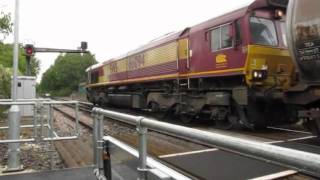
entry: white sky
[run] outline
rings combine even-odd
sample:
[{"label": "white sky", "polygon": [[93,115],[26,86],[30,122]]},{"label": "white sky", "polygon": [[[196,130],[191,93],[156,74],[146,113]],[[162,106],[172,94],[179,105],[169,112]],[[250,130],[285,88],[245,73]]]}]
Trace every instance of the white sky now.
[{"label": "white sky", "polygon": [[[204,21],[245,5],[254,0],[197,0],[190,1],[186,0],[20,0],[20,43],[32,43],[39,47],[66,48],[73,49],[78,47],[81,41],[87,41],[90,51],[96,55],[96,59],[101,62],[123,54],[144,44],[151,40],[170,32],[177,31]],[[41,74],[49,68],[58,54],[38,54],[36,55],[41,61]],[[14,0],[0,0],[0,10],[14,14]],[[13,38],[11,35],[5,42],[13,42]],[[38,81],[42,78],[40,74]]]}]

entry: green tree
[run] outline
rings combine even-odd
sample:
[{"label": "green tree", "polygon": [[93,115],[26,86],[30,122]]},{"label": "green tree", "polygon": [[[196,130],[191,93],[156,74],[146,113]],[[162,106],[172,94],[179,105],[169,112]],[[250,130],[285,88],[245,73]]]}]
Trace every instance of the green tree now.
[{"label": "green tree", "polygon": [[5,68],[4,66],[0,64],[0,80],[1,78],[0,85],[0,99],[5,98],[9,98],[10,96],[10,89],[11,89],[10,85],[10,81],[12,73],[10,69],[9,68]]},{"label": "green tree", "polygon": [[[13,64],[13,45],[11,44],[3,44],[1,41],[0,43],[0,64],[1,64],[5,67],[11,68]],[[23,74],[25,74],[26,70],[26,62],[24,54],[24,49],[21,45],[19,49],[18,67],[19,71]],[[38,58],[32,57],[31,60],[31,73],[34,77],[35,76],[39,73],[40,69],[40,62]]]},{"label": "green tree", "polygon": [[0,15],[0,34],[2,37],[2,42],[12,31],[12,27],[13,23],[11,21],[11,16],[10,14],[6,14],[3,12],[1,12]]},{"label": "green tree", "polygon": [[92,65],[96,63],[95,57],[90,54],[67,54],[62,55],[58,56],[53,65],[44,73],[41,81],[40,88],[42,93],[48,92],[56,96],[66,96],[71,95],[72,91],[76,91],[78,88],[78,84],[86,80],[86,76],[85,69]]},{"label": "green tree", "polygon": [[[10,91],[10,81],[11,74],[12,76],[11,70],[13,63],[13,45],[11,44],[3,44],[2,40],[4,39],[0,40],[0,66],[1,64],[0,71],[0,98],[6,97],[5,98],[9,97]],[[0,35],[4,38],[12,32],[12,27],[11,18],[10,14],[6,14],[2,12],[0,14]],[[23,54],[24,50],[22,46],[20,46],[18,59],[19,59],[18,65],[19,73],[20,75],[25,73],[26,71],[26,63],[25,58]],[[33,57],[31,60],[32,74],[34,76],[36,76],[39,72],[40,68],[40,64],[39,60]]]},{"label": "green tree", "polygon": [[[0,16],[0,37],[3,37],[0,41],[0,65],[1,63],[4,67],[8,67],[10,68],[12,67],[13,59],[13,45],[11,44],[4,44],[3,41],[11,32],[12,34],[12,28],[13,24],[11,21],[11,14],[9,13],[7,14],[1,11]],[[19,71],[24,74],[26,71],[26,63],[24,55],[23,56],[24,50],[23,48],[20,44],[19,55]],[[40,64],[39,60],[33,57],[31,60],[32,75],[35,76],[39,73],[40,68]]]}]

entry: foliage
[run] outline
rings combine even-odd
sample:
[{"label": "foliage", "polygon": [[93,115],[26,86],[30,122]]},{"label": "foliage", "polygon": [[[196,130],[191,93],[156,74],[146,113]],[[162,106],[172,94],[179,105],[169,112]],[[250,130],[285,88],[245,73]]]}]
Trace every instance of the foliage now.
[{"label": "foliage", "polygon": [[10,88],[11,90],[10,81],[12,73],[10,69],[9,68],[5,68],[4,66],[0,64],[0,99],[5,98],[6,98],[6,99],[10,97]]},{"label": "foliage", "polygon": [[[4,66],[0,64],[0,99],[6,99],[10,98],[10,90],[11,88],[10,83],[11,85],[10,81],[12,73],[10,69],[9,68],[5,68]],[[0,120],[3,114],[2,113],[7,109],[5,108],[6,107],[0,106]]]},{"label": "foliage", "polygon": [[8,36],[12,31],[12,27],[13,23],[11,21],[11,16],[10,14],[6,14],[2,12],[1,11],[0,18],[0,35],[2,35],[2,40],[6,38],[6,36]]},{"label": "foliage", "polygon": [[[10,97],[11,81],[12,72],[13,58],[13,45],[11,44],[4,44],[0,39],[0,98],[8,98]],[[0,37],[4,37],[3,38],[2,40],[12,32],[12,30],[11,15],[1,12],[0,15]],[[25,58],[23,55],[24,51],[23,47],[20,46],[18,60],[18,70],[19,75],[23,74],[26,70],[26,63]],[[39,59],[33,58],[31,60],[32,71],[32,75],[37,75],[39,71],[40,67]],[[1,111],[0,109],[0,113],[1,115]]]},{"label": "foliage", "polygon": [[[1,64],[5,67],[11,68],[13,64],[13,45],[11,44],[4,44],[0,42],[0,64]],[[19,51],[18,66],[19,71],[23,74],[25,74],[26,70],[26,62],[24,54],[24,50],[23,47],[20,47]],[[31,60],[31,73],[34,77],[35,76],[39,73],[40,67],[40,61],[34,57],[32,57]]]},{"label": "foliage", "polygon": [[[4,44],[1,40],[0,43],[0,62],[3,66],[4,67],[11,68],[13,63],[13,44]],[[0,15],[0,36],[4,36],[2,37],[4,38],[12,32],[12,27],[11,16],[12,15],[1,12]],[[23,75],[26,71],[26,63],[24,55],[24,48],[20,45],[19,52],[19,58],[18,56],[19,61],[18,68],[19,70]],[[32,75],[35,76],[39,73],[40,68],[40,64],[39,60],[33,57],[31,60]]]},{"label": "foliage", "polygon": [[54,64],[44,73],[41,81],[40,88],[41,93],[50,93],[55,96],[69,96],[72,92],[77,90],[80,83],[86,80],[86,76],[85,69],[92,65],[96,63],[94,56],[90,54],[67,54],[62,55],[58,56]]}]

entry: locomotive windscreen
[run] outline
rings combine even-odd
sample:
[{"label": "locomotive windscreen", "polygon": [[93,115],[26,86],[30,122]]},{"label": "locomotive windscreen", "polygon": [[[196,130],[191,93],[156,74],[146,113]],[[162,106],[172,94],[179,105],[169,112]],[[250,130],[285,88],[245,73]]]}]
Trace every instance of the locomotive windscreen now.
[{"label": "locomotive windscreen", "polygon": [[269,5],[271,5],[277,7],[286,8],[288,4],[289,0],[268,0]]},{"label": "locomotive windscreen", "polygon": [[300,72],[301,78],[309,82],[320,82],[320,18],[320,13],[319,9],[320,5],[320,0],[291,0],[290,3],[288,17],[288,39],[290,42],[289,46],[292,54],[294,56],[295,60]]}]

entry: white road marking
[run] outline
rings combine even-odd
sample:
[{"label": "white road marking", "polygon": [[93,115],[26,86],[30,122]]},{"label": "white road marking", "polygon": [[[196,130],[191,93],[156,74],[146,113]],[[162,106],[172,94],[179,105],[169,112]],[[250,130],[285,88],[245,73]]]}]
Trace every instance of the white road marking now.
[{"label": "white road marking", "polygon": [[268,175],[255,178],[251,179],[252,180],[265,180],[276,179],[284,177],[298,173],[296,172],[298,171],[290,170],[286,170],[288,171],[284,171],[273,174]]},{"label": "white road marking", "polygon": [[280,141],[274,141],[264,142],[267,144],[273,144],[287,142],[282,140]]},{"label": "white road marking", "polygon": [[291,139],[276,141],[265,142],[268,144],[273,144],[277,143],[290,142],[296,141],[310,139],[318,137],[316,136],[309,136],[305,137]]},{"label": "white road marking", "polygon": [[159,158],[166,158],[171,157],[182,156],[186,155],[195,154],[206,152],[218,151],[217,150],[219,149],[213,148],[211,149],[207,149],[203,150],[193,151],[181,153],[177,153],[173,154],[163,155],[159,156]]},{"label": "white road marking", "polygon": [[316,136],[309,136],[305,137],[298,138],[283,140],[275,141],[265,142],[268,144],[273,144],[278,143],[289,142],[301,140],[310,139],[318,137]]},{"label": "white road marking", "polygon": [[279,130],[285,131],[298,133],[307,134],[313,134],[310,132],[304,131],[294,130],[282,128],[274,127],[269,127],[271,126],[267,127],[270,129]]},{"label": "white road marking", "polygon": [[295,141],[309,139],[318,137],[316,136],[306,136],[308,137],[304,137],[292,139],[286,140],[288,142]]}]

